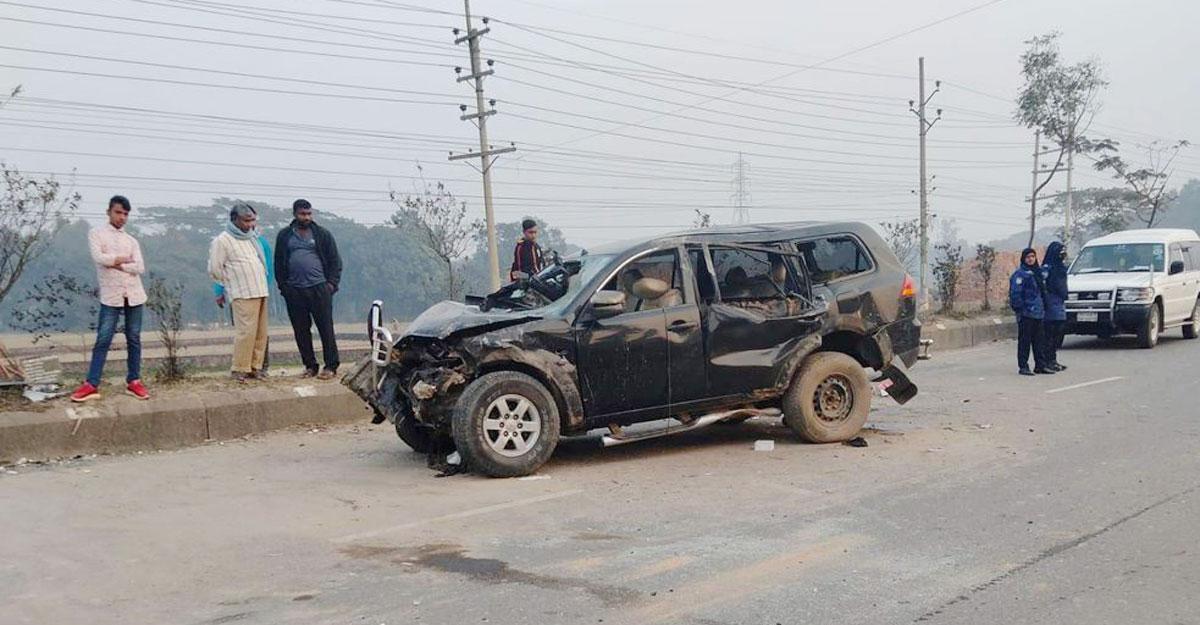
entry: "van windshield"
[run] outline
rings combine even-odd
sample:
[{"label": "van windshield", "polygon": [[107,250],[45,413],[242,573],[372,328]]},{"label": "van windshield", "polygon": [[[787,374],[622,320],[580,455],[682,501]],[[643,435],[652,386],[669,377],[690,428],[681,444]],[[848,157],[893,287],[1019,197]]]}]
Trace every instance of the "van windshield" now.
[{"label": "van windshield", "polygon": [[1098,245],[1085,247],[1070,268],[1070,274],[1116,273],[1123,272],[1164,272],[1165,260],[1164,245],[1159,243],[1134,243],[1126,244]]}]

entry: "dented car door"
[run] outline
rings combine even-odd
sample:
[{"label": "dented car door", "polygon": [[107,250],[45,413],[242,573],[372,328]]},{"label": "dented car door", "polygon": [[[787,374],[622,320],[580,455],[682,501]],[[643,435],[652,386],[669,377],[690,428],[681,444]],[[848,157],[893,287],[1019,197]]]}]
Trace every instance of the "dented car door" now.
[{"label": "dented car door", "polygon": [[746,394],[767,389],[780,388],[788,382],[786,375],[791,364],[820,345],[819,331],[823,318],[821,314],[809,314],[808,300],[803,295],[798,265],[790,259],[790,252],[774,253],[764,246],[758,248],[709,246],[709,257],[717,291],[715,299],[707,309],[705,318],[709,395],[715,398]]}]

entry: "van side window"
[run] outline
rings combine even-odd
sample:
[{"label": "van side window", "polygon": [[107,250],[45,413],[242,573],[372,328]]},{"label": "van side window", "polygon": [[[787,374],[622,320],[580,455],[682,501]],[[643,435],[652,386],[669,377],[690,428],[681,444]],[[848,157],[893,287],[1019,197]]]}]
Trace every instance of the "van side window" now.
[{"label": "van side window", "polygon": [[701,301],[708,302],[712,302],[716,296],[716,288],[714,278],[709,270],[705,254],[703,248],[689,246],[687,251],[691,266],[696,280],[698,297]]},{"label": "van side window", "polygon": [[1184,264],[1185,270],[1188,264],[1184,259],[1184,255],[1183,248],[1178,244],[1171,244],[1169,248],[1169,261],[1168,268],[1176,262],[1180,262]]},{"label": "van side window", "polygon": [[1184,244],[1185,267],[1187,271],[1200,271],[1200,241],[1190,241]]},{"label": "van side window", "polygon": [[825,283],[848,276],[870,271],[873,267],[870,257],[860,242],[855,237],[848,235],[835,235],[814,240],[798,242],[797,248],[803,256],[813,283]]}]

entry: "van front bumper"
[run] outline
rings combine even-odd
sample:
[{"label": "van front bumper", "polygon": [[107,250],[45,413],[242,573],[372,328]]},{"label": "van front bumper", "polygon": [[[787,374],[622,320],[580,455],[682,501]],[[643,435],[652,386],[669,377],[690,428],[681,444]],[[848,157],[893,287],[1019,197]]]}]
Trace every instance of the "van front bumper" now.
[{"label": "van front bumper", "polygon": [[[1152,309],[1153,303],[1134,303],[1128,304],[1120,303],[1110,310],[1096,311],[1068,311],[1066,329],[1066,334],[1091,335],[1134,334],[1138,332],[1145,323]],[[1081,315],[1086,319],[1088,315],[1095,315],[1095,320],[1080,320]]]}]

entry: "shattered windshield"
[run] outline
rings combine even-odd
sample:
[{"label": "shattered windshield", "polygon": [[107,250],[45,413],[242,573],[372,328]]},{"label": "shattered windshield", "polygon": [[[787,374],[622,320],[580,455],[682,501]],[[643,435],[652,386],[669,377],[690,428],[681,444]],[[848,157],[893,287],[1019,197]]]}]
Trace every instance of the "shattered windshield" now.
[{"label": "shattered windshield", "polygon": [[1124,272],[1164,272],[1165,260],[1164,245],[1157,243],[1137,243],[1088,246],[1081,251],[1071,267],[1070,273],[1077,274],[1115,273]]},{"label": "shattered windshield", "polygon": [[483,309],[498,308],[528,311],[542,311],[546,314],[555,314],[561,312],[562,308],[572,301],[585,286],[611,262],[613,255],[584,255],[569,258],[559,263],[552,264],[530,278],[506,285],[488,297]]}]

